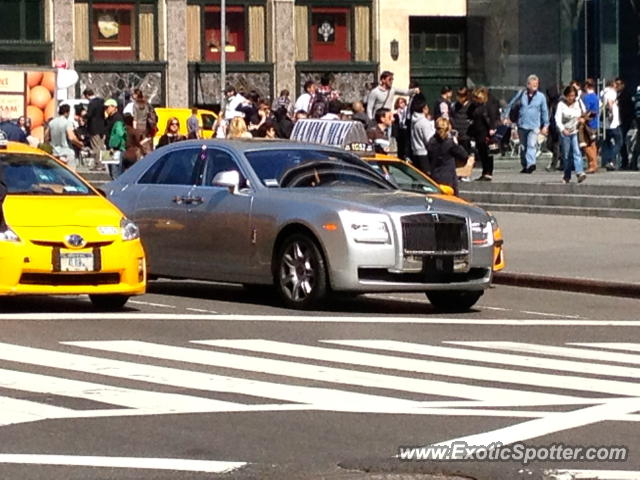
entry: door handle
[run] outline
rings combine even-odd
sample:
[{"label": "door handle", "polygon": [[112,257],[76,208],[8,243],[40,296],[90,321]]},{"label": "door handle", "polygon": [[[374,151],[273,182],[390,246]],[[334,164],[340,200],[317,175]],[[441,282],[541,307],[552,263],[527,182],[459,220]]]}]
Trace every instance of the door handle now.
[{"label": "door handle", "polygon": [[188,197],[186,203],[190,204],[191,205],[198,205],[203,203],[203,198],[199,196],[194,196],[196,197]]},{"label": "door handle", "polygon": [[187,197],[176,196],[174,197],[173,197],[172,201],[178,205],[189,203],[186,201],[188,200]]}]

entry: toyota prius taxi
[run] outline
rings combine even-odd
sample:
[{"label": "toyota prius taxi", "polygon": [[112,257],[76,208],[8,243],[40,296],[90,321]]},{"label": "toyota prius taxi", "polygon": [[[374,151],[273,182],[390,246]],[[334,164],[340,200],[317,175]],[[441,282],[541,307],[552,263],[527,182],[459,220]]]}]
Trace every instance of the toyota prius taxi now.
[{"label": "toyota prius taxi", "polygon": [[130,296],[144,294],[146,285],[146,271],[144,251],[140,241],[138,227],[86,182],[51,156],[40,150],[22,144],[0,140],[0,176],[8,188],[3,208],[6,225],[0,225],[0,296],[15,295],[73,295],[88,294],[94,306],[100,309],[115,309],[123,307]]}]

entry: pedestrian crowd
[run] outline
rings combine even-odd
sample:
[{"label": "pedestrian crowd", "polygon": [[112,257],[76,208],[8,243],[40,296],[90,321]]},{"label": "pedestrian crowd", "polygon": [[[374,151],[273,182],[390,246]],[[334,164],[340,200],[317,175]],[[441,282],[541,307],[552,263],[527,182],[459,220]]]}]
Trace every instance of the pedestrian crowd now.
[{"label": "pedestrian crowd", "polygon": [[[363,123],[369,140],[379,151],[396,153],[399,158],[409,161],[441,183],[450,185],[457,191],[457,180],[470,181],[470,166],[477,162],[483,169],[477,181],[492,181],[495,155],[500,151],[504,155],[509,145],[515,144],[520,153],[521,173],[533,174],[541,149],[549,150],[552,159],[545,169],[563,171],[563,181],[568,184],[574,171],[578,182],[582,182],[601,167],[607,170],[637,170],[640,145],[636,140],[640,116],[640,86],[633,95],[627,93],[623,79],[610,80],[598,96],[595,80],[574,81],[560,92],[552,88],[542,93],[538,77],[530,74],[525,86],[507,102],[501,103],[487,87],[468,88],[443,86],[438,97],[431,104],[414,81],[405,89],[394,87],[394,73],[383,71],[377,85],[370,85],[364,98],[349,104],[342,101],[341,93],[333,87],[333,75],[325,74],[318,82],[307,80],[298,98],[291,98],[289,90],[284,90],[271,102],[256,91],[241,92],[231,85],[226,87],[224,105],[213,127],[215,138],[289,138],[296,122],[301,119],[351,120]],[[99,98],[90,88],[82,92],[85,102],[73,106],[61,104],[57,116],[46,123],[45,144],[53,154],[73,168],[81,161],[98,170],[106,162],[114,178],[154,148],[154,138],[159,128],[164,128],[158,142],[159,147],[189,138],[202,138],[196,108],[187,121],[187,136],[180,134],[180,119],[171,116],[165,125],[160,126],[154,109],[139,88],[119,100]],[[39,143],[30,134],[29,118],[21,117],[18,122],[0,121],[0,128],[10,140]]]}]

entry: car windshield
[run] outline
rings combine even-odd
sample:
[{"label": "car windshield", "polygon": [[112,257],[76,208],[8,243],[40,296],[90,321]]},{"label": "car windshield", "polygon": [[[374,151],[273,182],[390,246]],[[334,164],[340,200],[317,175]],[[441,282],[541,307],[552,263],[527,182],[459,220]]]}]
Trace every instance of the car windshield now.
[{"label": "car windshield", "polygon": [[46,156],[23,153],[0,153],[0,167],[3,171],[4,180],[9,194],[20,195],[95,195],[95,193],[74,174],[60,165],[54,160]]},{"label": "car windshield", "polygon": [[263,185],[273,188],[307,188],[312,187],[339,188],[382,189],[395,189],[392,185],[357,157],[347,153],[307,149],[267,149],[269,150],[249,151],[244,154]]},{"label": "car windshield", "polygon": [[419,193],[432,194],[437,194],[441,193],[438,187],[425,178],[411,167],[403,162],[398,161],[394,162],[389,162],[369,161],[368,163],[378,172],[401,189]]}]

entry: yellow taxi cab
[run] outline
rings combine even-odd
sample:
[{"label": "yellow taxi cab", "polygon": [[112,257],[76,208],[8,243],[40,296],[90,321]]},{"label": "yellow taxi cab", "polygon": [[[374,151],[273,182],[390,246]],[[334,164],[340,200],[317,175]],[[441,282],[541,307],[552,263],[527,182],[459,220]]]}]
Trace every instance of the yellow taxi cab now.
[{"label": "yellow taxi cab", "polygon": [[[156,107],[155,110],[158,117],[158,130],[155,135],[154,142],[156,144],[165,132],[168,120],[173,117],[179,119],[179,133],[187,137],[187,120],[192,114],[192,110],[188,108]],[[202,109],[197,109],[197,115],[202,138],[211,138],[214,133],[214,126],[218,117],[213,111]]]},{"label": "yellow taxi cab", "polygon": [[[470,203],[460,198],[455,196],[452,188],[446,185],[439,185],[428,176],[418,169],[409,163],[393,156],[381,154],[376,154],[373,156],[367,156],[363,157],[371,166],[387,178],[391,180],[401,189],[438,196],[439,195],[446,196],[446,200],[466,204]],[[493,272],[503,270],[505,266],[503,247],[504,242],[502,233],[495,218],[491,214],[491,222],[493,227],[494,245],[494,255]]]},{"label": "yellow taxi cab", "polygon": [[41,150],[18,143],[0,139],[0,180],[4,179],[7,189],[7,194],[2,206],[5,222],[0,224],[0,296],[15,295],[73,295],[88,294],[93,305],[100,309],[117,309],[123,307],[130,296],[144,294],[146,286],[146,264],[138,227],[94,188],[56,159]]}]

